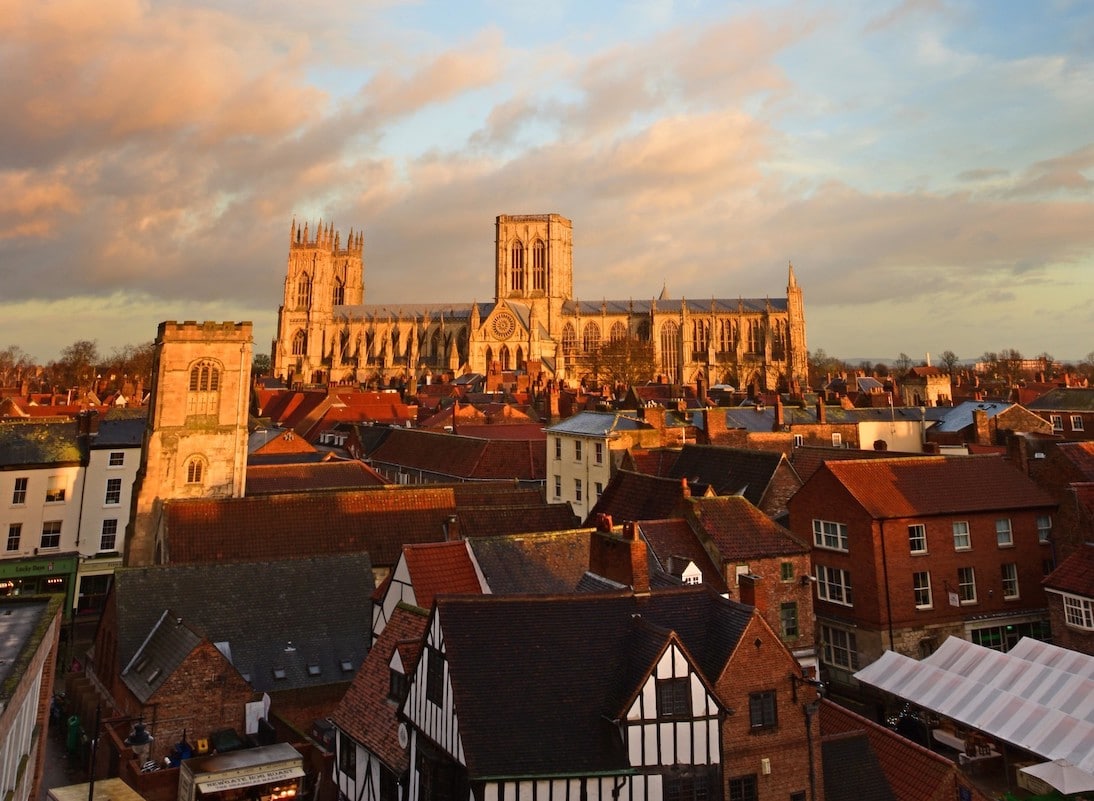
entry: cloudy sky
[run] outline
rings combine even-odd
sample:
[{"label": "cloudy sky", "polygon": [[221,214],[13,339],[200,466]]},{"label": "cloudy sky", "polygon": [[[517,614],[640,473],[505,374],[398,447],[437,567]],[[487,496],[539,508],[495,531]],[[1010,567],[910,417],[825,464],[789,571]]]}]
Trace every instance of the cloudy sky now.
[{"label": "cloudy sky", "polygon": [[1079,0],[874,0],[762,2],[501,0],[414,2],[391,0],[0,0],[0,348],[13,343],[43,362],[77,339],[95,339],[102,351],[152,340],[160,320],[251,320],[258,352],[268,352],[280,302],[292,219],[365,231],[366,303],[489,300],[493,293],[493,223],[497,213],[561,213],[575,223],[575,291],[580,299],[672,297],[782,296],[790,260],[805,293],[809,346],[845,358],[884,358],[952,349],[963,359],[1005,348],[1077,360],[1094,349],[1094,7]]}]

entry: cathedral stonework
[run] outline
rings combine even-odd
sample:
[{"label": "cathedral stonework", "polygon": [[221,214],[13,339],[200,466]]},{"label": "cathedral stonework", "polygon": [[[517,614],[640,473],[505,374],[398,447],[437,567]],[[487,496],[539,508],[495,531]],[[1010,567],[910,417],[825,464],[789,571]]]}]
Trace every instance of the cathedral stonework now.
[{"label": "cathedral stonework", "polygon": [[363,234],[351,231],[344,247],[333,227],[320,225],[312,238],[306,226],[292,225],[284,296],[271,355],[274,374],[293,387],[337,383],[383,384],[418,381],[442,372],[494,374],[527,372],[534,378],[561,381],[604,381],[608,352],[629,341],[648,356],[650,379],[673,383],[726,383],[760,392],[806,386],[807,350],[802,292],[790,265],[785,297],[695,300],[659,298],[647,300],[578,301],[573,293],[573,234],[571,221],[557,214],[503,215],[496,217],[495,294],[493,302],[364,304]]}]

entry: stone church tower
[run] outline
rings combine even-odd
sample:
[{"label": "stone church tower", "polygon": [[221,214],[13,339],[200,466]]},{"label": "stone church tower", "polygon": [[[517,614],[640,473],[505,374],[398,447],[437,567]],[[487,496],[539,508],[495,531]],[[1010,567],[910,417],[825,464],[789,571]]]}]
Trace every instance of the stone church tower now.
[{"label": "stone church tower", "polygon": [[534,309],[536,318],[550,332],[559,327],[564,302],[573,297],[573,236],[571,220],[556,214],[501,215],[496,218],[495,301],[518,301]]},{"label": "stone church tower", "polygon": [[161,525],[162,501],[172,498],[239,497],[244,495],[248,432],[247,428],[253,345],[251,322],[179,322],[161,322],[156,339],[149,414],[135,486],[133,513],[126,531],[125,566],[139,566],[159,563],[162,555],[157,553],[157,533]]}]

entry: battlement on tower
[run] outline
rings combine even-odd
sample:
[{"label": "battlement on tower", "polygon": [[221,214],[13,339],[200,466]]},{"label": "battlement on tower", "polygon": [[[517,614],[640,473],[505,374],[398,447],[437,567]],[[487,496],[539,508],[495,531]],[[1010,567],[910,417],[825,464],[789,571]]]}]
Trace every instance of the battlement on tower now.
[{"label": "battlement on tower", "polygon": [[159,323],[157,339],[161,341],[168,340],[176,342],[185,341],[238,341],[250,339],[253,327],[252,322],[226,322],[206,321],[202,322],[190,321],[179,323],[175,321],[167,321]]},{"label": "battlement on tower", "polygon": [[363,232],[350,230],[346,242],[345,249],[341,244],[341,235],[339,231],[335,230],[332,223],[324,227],[321,219],[316,227],[314,239],[309,235],[309,223],[299,226],[293,218],[290,234],[290,251],[296,249],[313,249],[327,251],[335,256],[361,256],[363,252],[364,241]]}]

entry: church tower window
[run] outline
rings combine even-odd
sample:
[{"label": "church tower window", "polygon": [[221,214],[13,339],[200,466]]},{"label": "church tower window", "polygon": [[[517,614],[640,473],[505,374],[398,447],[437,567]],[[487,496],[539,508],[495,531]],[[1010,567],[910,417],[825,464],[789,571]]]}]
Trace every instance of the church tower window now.
[{"label": "church tower window", "polygon": [[601,338],[599,326],[593,322],[588,322],[583,330],[583,350],[587,353],[595,352],[599,346]]},{"label": "church tower window", "polygon": [[612,326],[610,330],[609,338],[611,342],[619,342],[627,339],[627,328],[622,322],[616,321]]},{"label": "church tower window", "polygon": [[194,415],[214,414],[218,411],[219,401],[220,370],[217,365],[208,361],[201,361],[191,367],[187,399],[187,413]]},{"label": "church tower window", "polygon": [[523,292],[525,287],[525,268],[524,249],[523,244],[518,241],[513,244],[511,251],[511,289],[515,292]]},{"label": "church tower window", "polygon": [[302,330],[298,330],[294,335],[292,341],[292,354],[295,356],[301,356],[306,354],[307,348],[307,338],[306,333]]},{"label": "church tower window", "polygon": [[537,239],[533,245],[532,260],[532,287],[533,291],[542,292],[546,290],[546,247],[543,241]]},{"label": "church tower window", "polygon": [[335,280],[332,295],[332,303],[336,306],[344,305],[345,301],[345,285],[341,278]]},{"label": "church tower window", "polygon": [[664,323],[661,328],[661,358],[663,370],[669,375],[671,381],[675,381],[679,364],[679,329],[675,321],[669,320]]},{"label": "church tower window", "polygon": [[199,457],[195,456],[190,458],[187,463],[186,470],[186,484],[201,484],[204,476],[204,461]]},{"label": "church tower window", "polygon": [[562,341],[563,353],[568,356],[572,354],[576,349],[576,333],[572,324],[567,321],[562,333]]},{"label": "church tower window", "polygon": [[309,274],[305,272],[299,276],[297,283],[297,308],[308,308],[311,304],[311,293],[312,283]]}]

